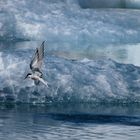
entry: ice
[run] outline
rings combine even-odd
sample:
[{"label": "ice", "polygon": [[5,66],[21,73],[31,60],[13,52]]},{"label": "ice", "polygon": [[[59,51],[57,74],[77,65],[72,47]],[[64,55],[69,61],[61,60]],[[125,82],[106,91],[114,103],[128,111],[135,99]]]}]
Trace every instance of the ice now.
[{"label": "ice", "polygon": [[0,57],[3,66],[0,70],[0,81],[1,83],[0,85],[1,97],[2,100],[4,96],[4,102],[10,95],[10,100],[13,96],[15,102],[41,103],[48,102],[110,102],[119,102],[123,103],[136,102],[140,102],[140,71],[139,67],[137,67],[131,64],[124,64],[118,63],[110,59],[99,60],[90,60],[86,59],[82,60],[69,60],[62,58],[47,55],[43,67],[44,79],[48,81],[49,85],[48,89],[45,85],[41,84],[39,86],[35,86],[32,80],[28,79],[24,80],[24,75],[28,72],[29,68],[29,63],[31,58],[30,56],[31,50],[27,50],[24,54],[21,54],[17,51],[14,55],[9,53],[2,53]]},{"label": "ice", "polygon": [[[87,42],[91,42],[96,45],[114,44],[129,43],[136,43],[140,42],[140,37],[139,39],[140,31],[140,18],[139,20],[140,10],[116,9],[84,9],[80,6],[79,2],[86,3],[81,1],[59,0],[60,1],[52,0],[54,1],[48,0],[17,0],[2,0],[0,6],[0,40],[36,40],[65,41],[69,41],[73,42],[76,41]],[[126,1],[128,5],[134,4],[138,5],[139,3],[135,1]],[[106,4],[110,2],[106,0]]]},{"label": "ice", "polygon": [[[133,61],[126,58],[128,57],[133,57],[132,53],[133,49],[131,43],[135,44],[140,42],[140,17],[139,19],[140,11],[126,8],[139,8],[139,2],[135,0],[131,1],[126,1],[125,7],[119,4],[122,1],[104,1],[107,8],[101,9],[97,9],[97,7],[83,7],[82,4],[86,5],[90,1],[70,0],[19,0],[0,0],[0,41],[4,41],[39,40],[47,40],[47,46],[51,42],[69,42],[70,46],[64,49],[60,45],[60,50],[56,47],[51,55],[49,52],[50,46],[48,50],[43,67],[44,79],[49,82],[49,89],[43,85],[35,86],[32,80],[28,79],[24,80],[25,75],[29,69],[29,64],[34,50],[39,44],[33,44],[28,48],[24,43],[19,45],[15,50],[11,47],[11,42],[9,42],[8,48],[4,52],[0,46],[0,60],[1,65],[0,70],[0,101],[10,101],[34,103],[55,102],[120,102],[124,103],[133,102],[140,102],[140,71],[139,67],[127,63]],[[139,57],[134,58],[135,64],[139,65]],[[122,52],[118,52],[119,50],[114,48],[120,46]],[[115,3],[117,6],[116,8],[108,9],[108,7],[115,7]],[[118,60],[120,58],[120,64],[113,60]],[[92,2],[98,5],[97,0]],[[137,46],[137,50],[139,50],[139,43]],[[77,58],[80,60],[70,59],[72,58]],[[135,50],[135,55],[139,52]],[[69,52],[69,57],[65,52]],[[102,49],[106,46],[106,50]],[[117,57],[118,53],[121,57]],[[126,64],[122,64],[123,60]],[[97,50],[99,53],[95,54]],[[123,55],[120,54],[124,51]],[[104,53],[105,57],[101,54]],[[126,51],[129,54],[125,54]],[[97,55],[101,55],[101,57],[97,56]],[[114,53],[109,53],[110,51]]]}]

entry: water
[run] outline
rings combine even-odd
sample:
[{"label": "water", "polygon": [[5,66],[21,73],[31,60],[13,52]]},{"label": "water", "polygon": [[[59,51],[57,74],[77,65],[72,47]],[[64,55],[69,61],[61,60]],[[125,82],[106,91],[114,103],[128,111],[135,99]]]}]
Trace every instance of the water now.
[{"label": "water", "polygon": [[132,104],[132,105],[109,105],[102,104],[104,105],[92,104],[77,104],[70,104],[38,105],[37,106],[31,105],[1,105],[0,110],[0,140],[7,140],[9,139],[14,140],[18,140],[33,139],[31,140],[60,139],[83,139],[81,140],[90,139],[110,139],[108,140],[117,139],[139,139],[140,133],[139,124],[140,126],[140,116],[139,118],[140,112],[139,105]]}]

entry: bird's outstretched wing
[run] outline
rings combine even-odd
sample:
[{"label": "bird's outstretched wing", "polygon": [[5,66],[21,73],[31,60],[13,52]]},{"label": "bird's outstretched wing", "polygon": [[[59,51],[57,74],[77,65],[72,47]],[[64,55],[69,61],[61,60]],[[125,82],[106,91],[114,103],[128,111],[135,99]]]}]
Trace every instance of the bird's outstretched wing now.
[{"label": "bird's outstretched wing", "polygon": [[45,41],[44,40],[39,48],[37,48],[32,60],[31,59],[30,68],[32,71],[36,69],[40,70],[43,60],[44,54],[44,45]]}]

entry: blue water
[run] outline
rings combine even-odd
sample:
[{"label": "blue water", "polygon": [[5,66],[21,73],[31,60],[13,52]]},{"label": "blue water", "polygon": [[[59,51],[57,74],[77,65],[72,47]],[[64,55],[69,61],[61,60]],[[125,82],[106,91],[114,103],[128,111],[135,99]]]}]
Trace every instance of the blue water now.
[{"label": "blue water", "polygon": [[95,139],[105,139],[109,140],[118,139],[130,139],[134,140],[139,139],[140,135],[140,128],[139,130],[140,122],[140,116],[139,118],[140,112],[139,105],[135,104],[127,105],[99,104],[79,104],[73,103],[75,104],[57,104],[49,105],[51,104],[45,105],[16,105],[6,104],[0,106],[0,140],[7,140],[9,139],[14,140],[22,140],[29,139],[34,140],[59,139],[57,140],[68,139],[72,140],[74,139],[78,140],[79,139],[86,140],[86,139],[90,140]]},{"label": "blue water", "polygon": [[[76,140],[91,140],[95,139],[118,140],[138,140],[140,136],[140,56],[139,58],[140,51],[140,2],[135,0],[58,0],[0,0],[0,140],[24,140],[28,139],[33,140],[49,140],[56,139],[61,140],[65,139]],[[46,40],[45,47],[45,56],[42,68],[44,78],[49,84],[48,88],[42,84],[35,86],[33,81],[29,79],[24,79],[25,75],[30,71],[29,65],[32,58],[33,53],[37,47],[39,47],[43,40]]]}]

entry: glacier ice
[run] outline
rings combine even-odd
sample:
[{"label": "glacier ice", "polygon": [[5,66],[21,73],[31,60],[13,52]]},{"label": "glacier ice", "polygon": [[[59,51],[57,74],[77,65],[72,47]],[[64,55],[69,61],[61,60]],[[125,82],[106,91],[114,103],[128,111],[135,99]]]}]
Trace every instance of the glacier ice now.
[{"label": "glacier ice", "polygon": [[[46,40],[55,41],[59,40],[68,41],[74,41],[91,42],[94,44],[101,45],[115,43],[115,44],[124,43],[131,43],[140,42],[139,33],[140,35],[140,18],[139,20],[140,10],[116,9],[83,9],[79,4],[79,0],[58,0],[60,1],[52,0],[19,0],[0,0],[0,40]],[[128,5],[134,4],[138,5],[136,1],[128,0]]]},{"label": "glacier ice", "polygon": [[133,102],[140,102],[140,68],[135,66],[131,64],[124,64],[118,63],[110,59],[99,60],[101,59],[93,60],[86,59],[80,60],[69,60],[62,58],[54,56],[47,55],[43,67],[43,72],[45,73],[44,77],[49,83],[49,88],[47,88],[43,85],[38,86],[34,86],[33,81],[28,79],[29,80],[24,80],[25,75],[29,69],[28,67],[30,59],[30,54],[32,50],[26,50],[22,52],[20,50],[16,50],[12,55],[10,51],[5,53],[1,52],[0,57],[1,66],[0,73],[0,101],[12,100],[18,102],[38,103],[51,102],[112,102],[120,102],[124,103]]},{"label": "glacier ice", "polygon": [[[140,84],[139,86],[140,78],[140,71],[139,67],[129,64],[123,64],[107,58],[90,60],[86,58],[82,60],[71,60],[56,56],[58,53],[58,48],[53,47],[56,51],[53,51],[53,55],[48,54],[43,65],[44,77],[49,81],[49,89],[42,85],[35,87],[32,80],[24,80],[25,73],[28,71],[28,63],[30,60],[30,55],[35,47],[38,47],[35,45],[27,49],[25,44],[19,44],[15,51],[10,42],[8,47],[4,52],[0,46],[0,61],[1,65],[0,70],[0,101],[7,101],[7,100],[19,102],[26,102],[30,103],[35,102],[39,103],[50,102],[107,102],[140,102]],[[106,46],[111,46],[111,44],[115,44],[109,51],[112,49],[116,54],[115,47],[124,44],[128,44],[124,47],[130,49],[129,53],[134,49],[130,43],[139,43],[140,41],[139,34],[140,36],[140,18],[139,20],[140,11],[139,10],[121,9],[95,9],[97,8],[85,9],[80,2],[84,3],[84,0],[58,0],[60,1],[52,0],[12,0],[0,0],[0,41],[13,40],[13,41],[24,40],[46,40],[49,42],[70,42],[71,46],[66,47],[64,50],[72,54],[73,55],[86,56],[86,50],[94,49],[91,51],[96,51],[95,48],[101,46],[100,50]],[[126,3],[128,7],[139,5],[138,1],[127,0]],[[60,50],[60,56],[64,56],[63,52]],[[73,46],[74,42],[78,44],[78,46]],[[88,53],[89,58],[90,58],[92,54]],[[106,51],[107,55],[112,56]],[[96,0],[92,2],[97,2]],[[112,2],[111,4],[116,4]],[[131,56],[132,54],[127,54]],[[138,49],[139,45],[137,45]],[[114,60],[115,54],[113,58]]]}]

